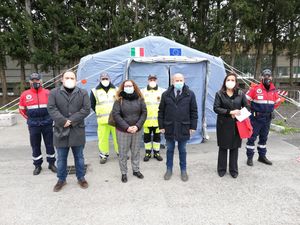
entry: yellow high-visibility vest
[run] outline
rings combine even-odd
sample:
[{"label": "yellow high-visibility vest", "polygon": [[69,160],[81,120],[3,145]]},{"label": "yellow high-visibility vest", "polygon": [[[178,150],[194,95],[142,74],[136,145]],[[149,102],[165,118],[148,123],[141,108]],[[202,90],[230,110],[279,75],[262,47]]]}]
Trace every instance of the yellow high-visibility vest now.
[{"label": "yellow high-visibility vest", "polygon": [[116,92],[116,88],[110,88],[106,93],[103,88],[97,90],[94,88],[93,87],[92,91],[94,95],[96,100],[96,104],[95,111],[97,116],[97,120],[98,124],[107,124],[108,122],[109,115],[111,111],[115,100]]},{"label": "yellow high-visibility vest", "polygon": [[144,95],[145,102],[147,109],[147,118],[144,124],[144,127],[158,127],[158,114],[159,106],[161,99],[162,94],[165,90],[161,88],[157,87],[159,88],[156,90],[150,89],[152,90],[147,90],[147,88],[142,89],[143,97]]}]

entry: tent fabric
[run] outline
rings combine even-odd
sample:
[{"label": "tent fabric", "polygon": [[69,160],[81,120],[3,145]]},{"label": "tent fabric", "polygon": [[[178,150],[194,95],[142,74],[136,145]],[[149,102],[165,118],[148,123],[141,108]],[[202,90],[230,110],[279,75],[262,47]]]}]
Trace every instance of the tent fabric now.
[{"label": "tent fabric", "polygon": [[[196,94],[198,104],[204,111],[200,113],[199,118],[201,127],[206,126],[209,128],[215,128],[216,124],[216,115],[213,111],[213,105],[215,93],[219,90],[226,74],[222,59],[202,52],[183,45],[163,37],[155,36],[149,36],[144,38],[101,52],[83,57],[80,61],[77,72],[77,77],[80,87],[86,89],[89,93],[90,90],[98,85],[100,73],[105,71],[109,74],[113,83],[117,86],[125,79],[131,77],[140,85],[146,85],[148,73],[161,74],[172,74],[179,71],[185,75],[186,82]],[[95,114],[91,114],[86,120],[86,134],[88,140],[97,139],[97,126]],[[144,48],[144,52],[145,58],[142,57],[136,58],[131,57],[131,48],[139,47]],[[159,82],[165,89],[169,84],[171,79],[167,76],[160,76]],[[181,56],[170,56],[170,49],[181,49]],[[192,141],[195,143],[201,142],[204,135],[199,127],[200,134]],[[79,82],[85,79],[88,82]],[[203,104],[203,99],[205,99],[205,105],[200,105]],[[207,84],[205,86],[205,76]],[[139,71],[139,74],[133,74]],[[161,60],[163,58],[167,61]]]}]

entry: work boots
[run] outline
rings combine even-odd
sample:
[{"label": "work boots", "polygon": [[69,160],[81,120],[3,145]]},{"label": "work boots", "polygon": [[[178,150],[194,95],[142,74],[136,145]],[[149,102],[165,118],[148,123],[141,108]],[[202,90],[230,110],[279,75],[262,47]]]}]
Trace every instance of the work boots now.
[{"label": "work boots", "polygon": [[40,166],[36,166],[33,172],[33,175],[39,175],[42,169],[43,168],[39,165]]},{"label": "work boots", "polygon": [[267,156],[259,156],[258,161],[260,162],[268,165],[272,165],[272,162],[265,157]]}]

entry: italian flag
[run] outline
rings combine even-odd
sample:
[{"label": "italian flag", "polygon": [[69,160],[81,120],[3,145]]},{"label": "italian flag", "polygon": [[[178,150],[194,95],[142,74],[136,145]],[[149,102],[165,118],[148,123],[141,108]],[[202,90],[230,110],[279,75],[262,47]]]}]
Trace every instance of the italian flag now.
[{"label": "italian flag", "polygon": [[143,57],[144,55],[144,48],[138,47],[133,47],[135,48],[131,48],[131,57]]}]

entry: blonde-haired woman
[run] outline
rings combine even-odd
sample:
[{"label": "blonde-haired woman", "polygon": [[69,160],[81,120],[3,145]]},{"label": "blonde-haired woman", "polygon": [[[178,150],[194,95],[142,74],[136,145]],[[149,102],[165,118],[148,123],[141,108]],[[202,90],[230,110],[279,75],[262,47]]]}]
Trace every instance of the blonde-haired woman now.
[{"label": "blonde-haired woman", "polygon": [[141,179],[145,177],[142,174],[139,169],[140,155],[140,144],[142,132],[143,125],[146,119],[147,115],[147,111],[143,96],[140,90],[134,81],[130,80],[123,81],[118,90],[116,96],[116,100],[113,107],[112,111],[112,115],[116,125],[117,140],[119,147],[119,163],[122,176],[120,180],[124,183],[128,182],[127,181],[127,155],[130,148],[131,151],[131,160],[133,175]]}]

